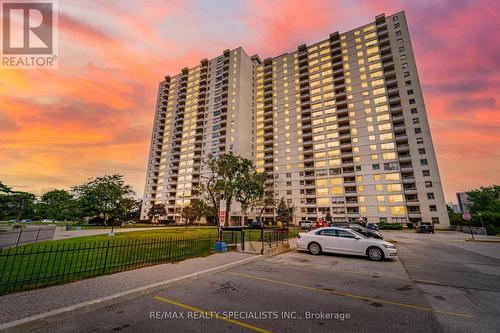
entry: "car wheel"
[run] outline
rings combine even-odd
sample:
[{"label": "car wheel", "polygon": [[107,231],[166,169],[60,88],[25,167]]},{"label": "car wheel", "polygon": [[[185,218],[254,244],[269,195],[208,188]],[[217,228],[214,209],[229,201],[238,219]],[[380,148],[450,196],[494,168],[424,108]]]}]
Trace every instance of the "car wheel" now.
[{"label": "car wheel", "polygon": [[320,254],[321,252],[321,247],[318,243],[312,242],[314,243],[309,244],[308,249],[311,254],[316,255]]},{"label": "car wheel", "polygon": [[367,254],[370,260],[375,261],[379,261],[384,259],[384,254],[382,250],[380,248],[376,247],[371,247],[367,249]]}]

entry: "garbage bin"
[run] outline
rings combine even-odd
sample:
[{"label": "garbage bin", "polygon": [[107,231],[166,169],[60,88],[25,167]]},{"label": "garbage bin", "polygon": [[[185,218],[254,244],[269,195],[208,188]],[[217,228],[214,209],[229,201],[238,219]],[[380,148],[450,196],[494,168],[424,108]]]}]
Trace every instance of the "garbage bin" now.
[{"label": "garbage bin", "polygon": [[225,242],[216,242],[215,244],[215,248],[214,248],[216,252],[227,252],[227,246]]},{"label": "garbage bin", "polygon": [[72,225],[68,224],[66,226],[66,231],[70,231],[71,230],[71,226]]}]

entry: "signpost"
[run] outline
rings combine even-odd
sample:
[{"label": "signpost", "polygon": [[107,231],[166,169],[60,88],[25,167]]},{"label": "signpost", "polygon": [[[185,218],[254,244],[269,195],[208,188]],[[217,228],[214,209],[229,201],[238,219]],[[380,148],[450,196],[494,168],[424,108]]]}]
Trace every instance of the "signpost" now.
[{"label": "signpost", "polygon": [[221,198],[219,205],[219,212],[218,216],[219,220],[218,223],[218,227],[217,229],[219,241],[221,241],[221,226],[223,226],[225,222],[226,216],[226,200],[222,199]]},{"label": "signpost", "polygon": [[[464,212],[462,215],[462,217],[465,221],[471,221],[472,217],[470,213],[468,212]],[[472,238],[474,241],[474,236],[472,226],[470,222],[469,223],[469,225]]]}]

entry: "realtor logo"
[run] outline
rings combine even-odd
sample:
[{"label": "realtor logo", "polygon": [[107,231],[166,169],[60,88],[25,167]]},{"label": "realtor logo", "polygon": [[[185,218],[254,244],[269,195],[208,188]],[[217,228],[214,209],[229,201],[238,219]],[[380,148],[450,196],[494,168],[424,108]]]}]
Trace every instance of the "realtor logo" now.
[{"label": "realtor logo", "polygon": [[2,46],[1,51],[2,55],[1,68],[57,68],[57,25],[56,2],[51,0],[29,1],[20,1],[6,0],[1,2],[2,26]]}]

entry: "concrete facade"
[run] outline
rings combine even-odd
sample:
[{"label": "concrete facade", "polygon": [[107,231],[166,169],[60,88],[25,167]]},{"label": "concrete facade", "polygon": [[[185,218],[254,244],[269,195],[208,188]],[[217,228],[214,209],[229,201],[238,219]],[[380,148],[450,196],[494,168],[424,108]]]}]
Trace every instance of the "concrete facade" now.
[{"label": "concrete facade", "polygon": [[[202,157],[209,153],[233,152],[254,160],[258,170],[268,174],[266,188],[296,207],[295,222],[331,215],[334,221],[358,221],[399,223],[431,221],[439,228],[448,228],[449,222],[435,153],[405,15],[401,12],[390,16],[380,15],[371,23],[344,33],[333,33],[326,39],[310,45],[300,45],[295,51],[261,61],[257,56],[248,57],[241,48],[226,52],[221,56],[201,64],[161,83],[155,125],[155,134],[160,130],[164,145],[160,145],[154,133],[146,185],[144,215],[152,201],[167,202],[171,219],[175,218],[175,206],[189,200],[200,180],[198,174]],[[214,128],[216,97],[208,94],[218,88],[208,82],[204,107],[197,109],[197,119],[203,119],[199,127],[193,127],[195,139],[193,144],[185,143],[186,121],[177,133],[167,131],[167,123],[162,127],[161,115],[166,111],[171,127],[176,114],[187,112],[187,106],[182,109],[182,93],[178,90],[182,80],[198,85],[198,101],[202,100],[202,87],[207,80],[206,73],[213,75],[222,56],[223,67],[223,102],[227,103],[223,130]],[[181,147],[193,147],[193,171],[190,179],[172,176],[172,172],[184,159],[175,160],[176,152],[168,143],[179,143]],[[213,142],[213,131],[222,133],[219,144]],[[266,218],[273,219],[274,210],[267,210]],[[168,104],[162,104],[166,89]],[[191,183],[189,190],[181,184]],[[236,206],[231,215],[239,214]],[[182,174],[188,176],[190,169]]]}]

